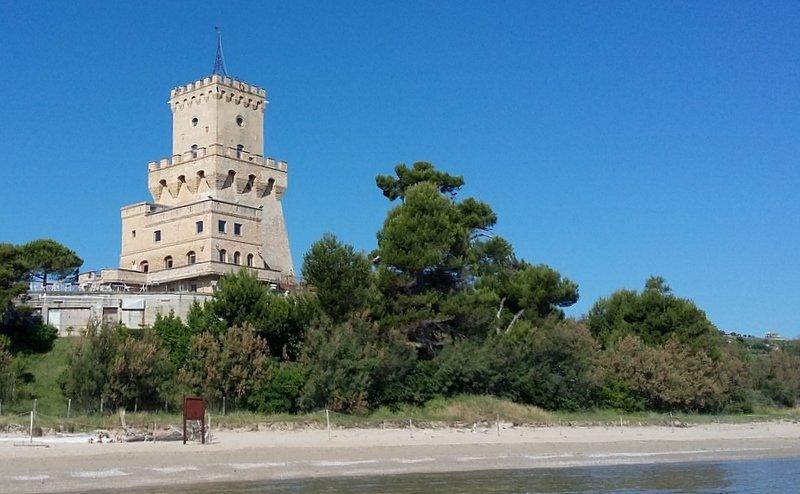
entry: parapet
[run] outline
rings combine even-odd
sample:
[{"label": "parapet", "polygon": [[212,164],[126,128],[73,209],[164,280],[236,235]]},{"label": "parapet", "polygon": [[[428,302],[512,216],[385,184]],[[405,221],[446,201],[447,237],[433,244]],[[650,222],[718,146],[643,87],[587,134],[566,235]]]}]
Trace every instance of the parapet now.
[{"label": "parapet", "polygon": [[199,89],[202,89],[213,84],[219,84],[243,92],[266,98],[266,90],[239,80],[215,74],[197,81],[173,88],[170,94],[171,99]]},{"label": "parapet", "polygon": [[240,150],[234,148],[226,147],[219,144],[213,144],[207,147],[199,148],[197,150],[175,155],[170,158],[163,158],[157,161],[152,161],[148,163],[148,171],[150,172],[171,167],[171,166],[192,161],[210,156],[221,156],[235,159],[285,172],[288,168],[287,162]]}]

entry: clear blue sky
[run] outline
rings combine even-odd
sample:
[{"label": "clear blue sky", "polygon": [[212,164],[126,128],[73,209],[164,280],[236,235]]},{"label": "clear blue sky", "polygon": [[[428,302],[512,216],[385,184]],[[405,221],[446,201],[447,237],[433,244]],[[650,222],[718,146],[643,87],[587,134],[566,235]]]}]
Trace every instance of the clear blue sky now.
[{"label": "clear blue sky", "polygon": [[0,7],[0,144],[0,241],[20,242],[50,236],[75,249],[90,269],[117,265],[119,250],[119,206],[147,199],[146,162],[170,155],[171,115],[166,104],[170,88],[209,74],[214,59],[214,25],[222,26],[229,72],[269,91],[266,131],[267,154],[290,162],[290,186],[283,202],[298,271],[303,251],[327,230],[366,251],[375,247],[375,234],[390,206],[374,185],[374,175],[389,172],[396,163],[426,160],[466,178],[464,193],[489,202],[501,218],[495,232],[512,240],[520,257],[549,264],[580,284],[581,300],[569,313],[584,314],[596,299],[622,287],[639,288],[650,274],[663,274],[677,294],[694,299],[721,329],[760,334],[769,329],[793,336],[800,334],[800,193],[800,2],[585,2],[385,2],[314,2],[212,2],[1,2]]}]

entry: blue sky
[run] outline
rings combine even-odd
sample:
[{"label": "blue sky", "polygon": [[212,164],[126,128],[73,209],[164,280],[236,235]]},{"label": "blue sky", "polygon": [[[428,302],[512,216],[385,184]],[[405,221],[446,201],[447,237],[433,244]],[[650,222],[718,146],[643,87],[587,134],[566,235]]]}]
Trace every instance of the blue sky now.
[{"label": "blue sky", "polygon": [[488,201],[500,216],[496,232],[512,241],[520,257],[551,265],[580,284],[581,300],[568,313],[584,314],[596,299],[620,288],[640,288],[651,273],[664,276],[677,294],[694,299],[721,329],[758,334],[771,330],[794,336],[800,334],[800,203],[800,3],[794,2],[425,2],[304,3],[295,2],[102,2],[42,3],[1,1],[0,6],[0,119],[0,168],[0,241],[19,242],[50,236],[75,249],[91,269],[117,265],[119,250],[119,206],[147,199],[146,163],[170,154],[169,89],[209,74],[214,59],[214,25],[222,26],[229,73],[267,89],[270,101],[266,116],[267,154],[290,162],[290,184],[284,203],[297,268],[308,245],[328,230],[365,251],[375,247],[375,234],[390,206],[374,185],[374,175],[389,172],[396,163],[426,160],[466,178],[464,193]]}]

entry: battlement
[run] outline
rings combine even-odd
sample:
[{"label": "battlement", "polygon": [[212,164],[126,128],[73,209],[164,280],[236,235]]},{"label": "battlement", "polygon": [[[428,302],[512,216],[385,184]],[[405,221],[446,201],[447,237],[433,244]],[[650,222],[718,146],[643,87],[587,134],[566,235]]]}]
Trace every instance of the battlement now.
[{"label": "battlement", "polygon": [[287,162],[247,152],[248,151],[223,146],[219,144],[213,144],[207,147],[198,148],[197,150],[175,155],[170,158],[166,158],[156,161],[152,161],[148,163],[148,172],[165,169],[178,164],[185,163],[204,158],[208,156],[221,156],[251,163],[280,171],[286,172],[288,168]]},{"label": "battlement", "polygon": [[196,90],[202,89],[213,84],[217,84],[228,87],[232,89],[248,93],[266,98],[266,90],[239,80],[234,79],[215,74],[209,77],[204,78],[191,83],[173,88],[170,93],[170,99],[185,95]]}]

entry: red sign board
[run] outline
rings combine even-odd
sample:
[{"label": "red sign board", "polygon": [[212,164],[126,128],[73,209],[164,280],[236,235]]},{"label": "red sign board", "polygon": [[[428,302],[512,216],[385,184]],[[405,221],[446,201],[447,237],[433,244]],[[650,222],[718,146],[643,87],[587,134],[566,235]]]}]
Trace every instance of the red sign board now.
[{"label": "red sign board", "polygon": [[197,420],[201,422],[201,442],[205,445],[205,434],[206,430],[205,421],[205,412],[204,401],[202,397],[184,397],[183,416],[183,443],[186,444],[187,440],[187,435],[186,422],[189,420]]}]

